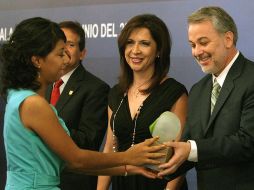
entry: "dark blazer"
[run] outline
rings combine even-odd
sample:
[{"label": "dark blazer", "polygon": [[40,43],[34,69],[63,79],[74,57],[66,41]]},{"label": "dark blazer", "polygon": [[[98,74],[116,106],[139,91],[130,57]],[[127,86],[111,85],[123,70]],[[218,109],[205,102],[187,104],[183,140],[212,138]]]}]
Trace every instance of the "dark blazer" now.
[{"label": "dark blazer", "polygon": [[[72,74],[66,84],[55,107],[57,110],[59,115],[65,122],[71,134],[71,137],[80,148],[98,151],[102,142],[105,132],[107,128],[107,107],[108,103],[107,100],[108,92],[110,88],[107,84],[92,74],[85,70],[85,69],[81,63],[76,70]],[[77,190],[81,189],[92,190],[96,189],[97,181],[97,177],[93,176],[86,176],[72,173],[64,171],[61,176],[61,189],[64,190],[70,189],[71,190]],[[52,90],[52,85],[48,90],[46,96],[49,101]]]},{"label": "dark blazer", "polygon": [[195,165],[191,162],[187,162],[176,172],[183,173],[179,170],[185,171],[191,167],[191,165],[196,167],[198,188],[200,190],[254,190],[254,63],[246,59],[240,54],[230,69],[222,87],[212,115],[210,113],[210,100],[212,88],[212,75],[207,75],[196,84],[192,88],[189,95],[188,114],[185,129],[183,135],[184,140],[195,140],[197,145],[198,155],[198,161]]}]

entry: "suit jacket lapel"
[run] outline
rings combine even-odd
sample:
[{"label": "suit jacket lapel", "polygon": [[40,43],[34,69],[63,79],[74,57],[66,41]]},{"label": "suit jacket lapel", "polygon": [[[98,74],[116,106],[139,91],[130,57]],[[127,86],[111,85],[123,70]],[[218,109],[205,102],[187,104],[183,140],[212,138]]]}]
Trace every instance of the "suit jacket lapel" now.
[{"label": "suit jacket lapel", "polygon": [[73,73],[67,82],[56,105],[56,107],[59,113],[60,113],[64,106],[77,92],[80,86],[80,81],[84,80],[83,79],[82,76],[83,78],[82,72],[85,72],[85,70],[83,66],[81,64]]},{"label": "suit jacket lapel", "polygon": [[227,99],[234,87],[233,81],[230,78],[230,81],[225,81],[222,88],[216,103],[213,111],[209,120],[209,122],[205,131],[205,134],[213,122],[220,110],[223,106]]},{"label": "suit jacket lapel", "polygon": [[[212,87],[212,77],[210,76],[208,80],[205,83],[203,87],[202,92],[200,99],[200,111],[201,125],[204,131],[207,129],[207,125],[210,117],[210,107],[208,105],[210,104],[210,100]],[[207,108],[209,107],[209,109]]]},{"label": "suit jacket lapel", "polygon": [[219,112],[222,108],[228,98],[230,94],[234,88],[234,80],[241,74],[243,66],[244,58],[241,53],[233,64],[227,75],[218,98],[213,112],[211,116],[208,124],[206,129],[205,130],[205,135],[212,124]]}]

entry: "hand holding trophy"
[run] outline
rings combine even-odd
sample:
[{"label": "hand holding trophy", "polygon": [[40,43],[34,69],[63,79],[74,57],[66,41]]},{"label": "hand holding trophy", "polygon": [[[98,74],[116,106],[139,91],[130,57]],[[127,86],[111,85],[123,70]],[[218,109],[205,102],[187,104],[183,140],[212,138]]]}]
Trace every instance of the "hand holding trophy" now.
[{"label": "hand holding trophy", "polygon": [[[162,144],[163,143],[169,141],[174,141],[180,133],[181,125],[179,118],[173,113],[168,111],[164,111],[149,127],[150,131],[153,137],[159,136],[159,140],[154,143],[154,145]],[[170,147],[167,148],[160,151],[166,154],[166,156],[158,159],[163,163],[168,162],[168,160],[172,157],[173,151],[174,150]],[[159,171],[162,169],[159,169],[157,165],[147,165],[145,166],[153,170]]]}]

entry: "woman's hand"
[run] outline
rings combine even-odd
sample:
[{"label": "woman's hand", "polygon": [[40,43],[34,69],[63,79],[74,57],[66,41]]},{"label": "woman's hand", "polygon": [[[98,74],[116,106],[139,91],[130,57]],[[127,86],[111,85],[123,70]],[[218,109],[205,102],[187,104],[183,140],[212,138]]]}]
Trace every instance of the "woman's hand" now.
[{"label": "woman's hand", "polygon": [[158,151],[163,149],[166,148],[166,145],[158,145],[152,146],[153,143],[158,140],[158,137],[154,137],[146,140],[143,142],[135,145],[130,148],[125,152],[126,154],[125,158],[127,164],[134,165],[138,166],[146,164],[152,164],[157,165],[161,162],[155,159],[161,158],[166,156],[165,153],[159,153]]},{"label": "woman's hand", "polygon": [[153,179],[158,178],[157,175],[158,172],[150,169],[148,168],[140,167],[129,165],[126,166],[126,170],[129,176],[130,175],[142,175],[148,178],[152,178]]}]

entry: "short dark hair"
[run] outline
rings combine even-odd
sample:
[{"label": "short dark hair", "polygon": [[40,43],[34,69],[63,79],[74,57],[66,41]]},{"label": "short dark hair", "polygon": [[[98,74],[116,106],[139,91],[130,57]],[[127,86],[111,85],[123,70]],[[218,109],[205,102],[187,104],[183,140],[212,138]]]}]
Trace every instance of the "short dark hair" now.
[{"label": "short dark hair", "polygon": [[15,89],[22,88],[26,89],[39,90],[40,84],[36,80],[38,73],[38,68],[35,67],[31,60],[32,56],[36,56],[45,57],[54,49],[59,40],[67,41],[63,32],[60,28],[58,24],[47,19],[39,17],[35,17],[24,20],[18,24],[15,28],[13,33],[10,38],[9,41],[2,45],[0,52],[0,59],[2,64],[1,73],[1,94],[5,97],[7,93],[7,90],[12,88]]},{"label": "short dark hair", "polygon": [[159,85],[161,81],[167,74],[169,70],[170,65],[171,39],[170,34],[166,25],[161,19],[156,16],[152,14],[142,14],[134,17],[129,20],[121,32],[118,39],[118,46],[120,55],[121,73],[119,77],[119,83],[121,90],[125,92],[133,82],[133,73],[131,69],[126,61],[125,56],[125,49],[130,35],[132,31],[138,28],[144,28],[148,29],[152,37],[155,41],[157,46],[157,51],[159,52],[159,56],[155,60],[155,71],[152,77],[152,81],[150,85],[143,93],[149,93],[155,87]]},{"label": "short dark hair", "polygon": [[75,22],[73,21],[64,21],[59,23],[60,28],[65,28],[69,29],[73,32],[77,34],[79,37],[79,47],[80,51],[83,51],[85,47],[85,33],[80,23],[76,21]]}]

